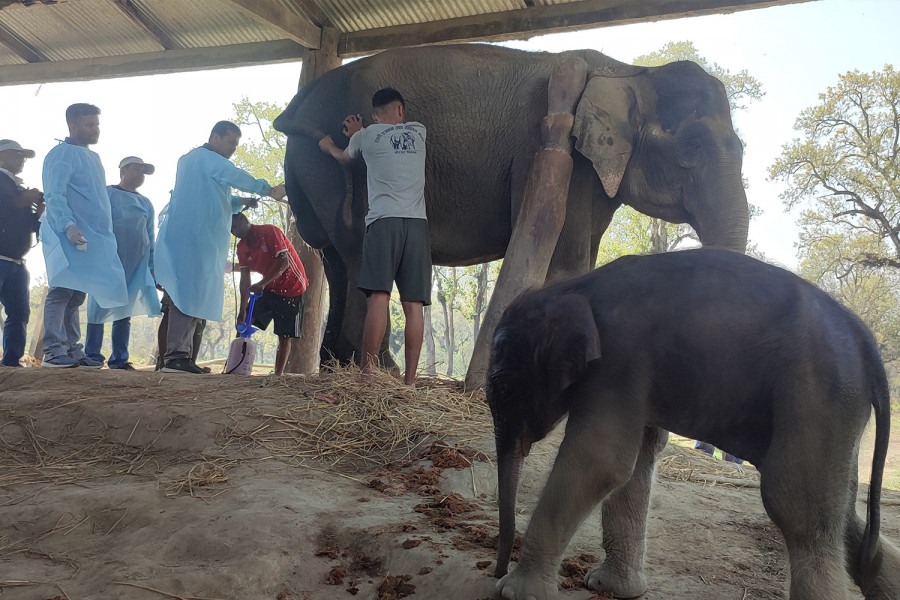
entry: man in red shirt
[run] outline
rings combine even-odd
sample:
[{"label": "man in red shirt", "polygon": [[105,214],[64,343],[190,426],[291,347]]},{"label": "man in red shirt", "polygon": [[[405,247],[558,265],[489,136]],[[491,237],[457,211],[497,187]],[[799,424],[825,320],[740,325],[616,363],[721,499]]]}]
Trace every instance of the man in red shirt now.
[{"label": "man in red shirt", "polygon": [[[283,375],[291,349],[292,340],[300,337],[302,330],[303,296],[308,284],[304,268],[294,247],[282,231],[277,226],[268,224],[252,225],[243,213],[233,214],[231,229],[232,234],[241,240],[237,245],[237,257],[241,275],[240,282],[240,311],[237,320],[238,324],[245,323],[250,294],[262,294],[254,306],[252,325],[265,330],[274,319],[274,331],[279,340],[275,363],[275,375]],[[251,285],[250,278],[251,271],[264,275],[260,281]]]}]

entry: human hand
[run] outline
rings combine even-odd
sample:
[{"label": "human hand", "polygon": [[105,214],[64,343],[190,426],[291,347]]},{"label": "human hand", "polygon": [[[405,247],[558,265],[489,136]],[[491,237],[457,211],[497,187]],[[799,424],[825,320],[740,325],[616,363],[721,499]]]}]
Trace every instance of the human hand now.
[{"label": "human hand", "polygon": [[350,137],[362,128],[362,121],[360,115],[349,115],[344,119],[342,130],[345,136]]},{"label": "human hand", "polygon": [[282,200],[286,194],[285,186],[283,183],[272,187],[267,195],[272,198],[276,200]]},{"label": "human hand", "polygon": [[65,231],[67,238],[73,245],[80,246],[85,245],[87,241],[82,232],[75,224],[71,224],[66,227]]},{"label": "human hand", "polygon": [[243,325],[246,321],[247,316],[247,312],[246,308],[242,308],[239,312],[236,321],[236,325]]},{"label": "human hand", "polygon": [[38,205],[44,205],[43,195],[40,190],[32,188],[21,191],[17,200],[17,203],[20,208],[30,207],[35,210],[38,208]]},{"label": "human hand", "polygon": [[327,135],[320,139],[318,144],[321,151],[329,154],[332,148],[337,147],[330,135]]},{"label": "human hand", "polygon": [[255,283],[251,285],[249,289],[250,293],[256,295],[261,294],[264,288],[262,284],[260,283]]}]

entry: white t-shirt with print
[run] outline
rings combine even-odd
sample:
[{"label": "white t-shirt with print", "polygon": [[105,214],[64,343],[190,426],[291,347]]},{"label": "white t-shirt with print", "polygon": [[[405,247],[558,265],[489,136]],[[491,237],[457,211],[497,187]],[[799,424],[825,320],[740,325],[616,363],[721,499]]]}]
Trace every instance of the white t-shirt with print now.
[{"label": "white t-shirt with print", "polygon": [[347,150],[349,156],[356,158],[361,154],[367,164],[368,210],[365,221],[367,226],[376,220],[383,217],[427,218],[424,197],[425,173],[425,150],[426,128],[419,122],[410,122],[393,125],[374,124],[360,130],[351,137]]}]

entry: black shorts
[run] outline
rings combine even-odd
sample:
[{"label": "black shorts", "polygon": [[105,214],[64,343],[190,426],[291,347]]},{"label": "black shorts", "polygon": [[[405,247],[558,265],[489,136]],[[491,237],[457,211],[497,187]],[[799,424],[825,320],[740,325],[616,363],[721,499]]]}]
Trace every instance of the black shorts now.
[{"label": "black shorts", "polygon": [[267,329],[269,324],[274,320],[274,334],[280,337],[300,338],[302,333],[302,324],[304,303],[303,295],[292,297],[284,297],[265,290],[262,295],[255,301],[252,319],[252,325],[262,330]]},{"label": "black shorts", "polygon": [[373,291],[384,291],[390,293],[396,280],[401,302],[420,302],[426,306],[431,305],[431,289],[432,271],[428,225],[426,219],[389,217],[379,219],[367,226],[363,242],[362,263],[357,284],[359,288],[368,295]]}]

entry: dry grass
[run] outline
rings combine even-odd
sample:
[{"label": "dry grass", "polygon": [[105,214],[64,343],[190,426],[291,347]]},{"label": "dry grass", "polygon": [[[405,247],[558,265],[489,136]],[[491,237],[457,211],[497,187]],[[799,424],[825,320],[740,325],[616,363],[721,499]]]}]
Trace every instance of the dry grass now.
[{"label": "dry grass", "polygon": [[293,400],[276,411],[249,410],[233,414],[236,424],[228,429],[225,447],[236,443],[242,448],[262,449],[267,456],[293,464],[305,464],[312,459],[340,471],[355,472],[365,468],[413,458],[419,450],[439,438],[450,436],[461,444],[490,435],[492,428],[491,417],[482,392],[462,393],[459,382],[444,380],[420,380],[415,388],[403,385],[386,371],[377,371],[366,381],[355,368],[326,370],[313,377],[297,378],[271,378],[267,380],[268,396]]},{"label": "dry grass", "polygon": [[746,464],[742,465],[715,459],[703,452],[670,443],[658,462],[658,476],[679,481],[688,481],[710,485],[726,485],[740,487],[759,487],[759,472],[753,467]]}]

